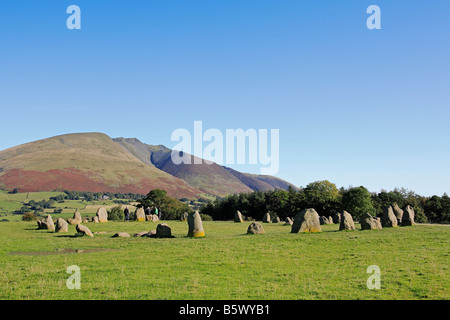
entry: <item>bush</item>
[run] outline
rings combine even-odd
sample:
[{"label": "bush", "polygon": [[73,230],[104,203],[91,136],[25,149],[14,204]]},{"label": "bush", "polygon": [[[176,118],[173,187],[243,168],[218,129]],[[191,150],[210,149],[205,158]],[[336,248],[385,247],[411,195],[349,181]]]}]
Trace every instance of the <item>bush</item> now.
[{"label": "bush", "polygon": [[213,218],[209,215],[200,213],[200,218],[201,216],[202,221],[213,221]]},{"label": "bush", "polygon": [[25,213],[22,217],[22,221],[36,221],[38,218],[38,216],[31,212],[29,212]]},{"label": "bush", "polygon": [[54,209],[54,211],[53,212],[57,214],[62,213],[62,208],[58,208],[60,209]]},{"label": "bush", "polygon": [[115,206],[117,207],[113,207],[109,213],[108,211],[108,220],[113,220],[120,221],[124,220],[124,211],[122,210],[122,206]]}]

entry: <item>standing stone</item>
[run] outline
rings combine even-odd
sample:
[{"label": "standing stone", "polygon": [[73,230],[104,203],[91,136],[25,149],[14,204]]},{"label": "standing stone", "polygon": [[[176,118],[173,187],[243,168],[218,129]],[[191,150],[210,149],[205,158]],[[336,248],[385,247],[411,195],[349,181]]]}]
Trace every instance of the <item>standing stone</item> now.
[{"label": "standing stone", "polygon": [[337,213],[333,216],[332,220],[334,224],[340,224],[341,218],[341,213]]},{"label": "standing stone", "polygon": [[247,234],[264,234],[265,232],[263,228],[262,224],[261,224],[257,222],[254,222],[250,224],[247,230]]},{"label": "standing stone", "polygon": [[306,232],[320,232],[321,230],[320,224],[319,217],[318,213],[313,208],[309,208],[301,211],[294,217],[294,221],[291,229],[291,233]]},{"label": "standing stone", "polygon": [[143,208],[137,208],[135,212],[135,221],[145,221],[145,212]]},{"label": "standing stone", "polygon": [[401,210],[397,203],[394,203],[392,206],[394,213],[397,219],[397,224],[400,225],[401,225],[402,221],[402,217],[404,212],[402,209]]},{"label": "standing stone", "polygon": [[263,218],[262,222],[265,223],[270,223],[271,221],[270,214],[268,211],[263,217]]},{"label": "standing stone", "polygon": [[96,215],[93,219],[94,224],[95,223],[99,223],[98,215],[97,217]]},{"label": "standing stone", "polygon": [[272,223],[279,223],[280,222],[280,218],[277,216],[276,216],[272,219]]},{"label": "standing stone", "polygon": [[68,223],[72,225],[76,225],[82,223],[82,218],[80,212],[79,213],[77,209],[74,214],[73,218],[69,218],[67,221]]},{"label": "standing stone", "polygon": [[342,215],[341,216],[341,220],[339,229],[340,231],[345,230],[355,230],[355,227],[353,219],[351,214],[345,211],[344,211]]},{"label": "standing stone", "polygon": [[55,228],[55,232],[68,232],[68,224],[64,219],[60,218],[58,218],[56,222]]},{"label": "standing stone", "polygon": [[368,213],[364,214],[363,214],[360,219],[361,229],[363,230],[367,230],[382,229],[382,226],[380,221],[375,217],[374,217]]},{"label": "standing stone", "polygon": [[172,238],[171,229],[167,224],[163,223],[164,224],[158,224],[156,231],[156,237],[161,238]]},{"label": "standing stone", "polygon": [[106,218],[108,217],[106,208],[102,207],[98,209],[96,215],[98,218],[98,220],[100,223],[107,222],[108,219]]},{"label": "standing stone", "polygon": [[187,211],[186,213],[185,211],[181,216],[181,221],[187,221],[188,215]]},{"label": "standing stone", "polygon": [[330,223],[327,217],[325,216],[320,216],[319,219],[320,225],[330,224]]},{"label": "standing stone", "polygon": [[188,225],[189,229],[187,237],[204,237],[205,233],[203,228],[202,221],[200,215],[198,211],[193,212],[189,213],[187,221],[188,221]]},{"label": "standing stone", "polygon": [[145,215],[145,221],[152,221],[152,215],[151,214],[149,215]]},{"label": "standing stone", "polygon": [[292,226],[293,224],[293,222],[291,218],[289,217],[287,217],[285,223],[286,227],[288,225]]},{"label": "standing stone", "polygon": [[397,218],[394,213],[392,206],[388,206],[384,208],[383,213],[381,217],[381,225],[382,223],[383,228],[388,227],[397,227]]},{"label": "standing stone", "polygon": [[51,231],[55,231],[55,226],[52,218],[49,214],[46,219],[46,221],[47,229]]},{"label": "standing stone", "polygon": [[243,222],[243,220],[241,212],[238,209],[235,214],[234,221],[234,222],[241,223]]},{"label": "standing stone", "polygon": [[47,229],[51,231],[53,231],[55,230],[55,226],[54,225],[53,220],[49,214],[47,217],[48,218],[42,219],[37,221],[38,227],[38,229]]},{"label": "standing stone", "polygon": [[159,218],[158,215],[154,214],[152,216],[152,222],[159,222]]},{"label": "standing stone", "polygon": [[401,224],[403,226],[412,226],[416,223],[414,221],[415,215],[415,213],[413,209],[410,205],[407,205],[403,213]]},{"label": "standing stone", "polygon": [[76,231],[80,234],[84,235],[88,235],[90,237],[94,237],[94,236],[90,230],[89,229],[89,228],[81,224],[78,224],[76,227]]}]

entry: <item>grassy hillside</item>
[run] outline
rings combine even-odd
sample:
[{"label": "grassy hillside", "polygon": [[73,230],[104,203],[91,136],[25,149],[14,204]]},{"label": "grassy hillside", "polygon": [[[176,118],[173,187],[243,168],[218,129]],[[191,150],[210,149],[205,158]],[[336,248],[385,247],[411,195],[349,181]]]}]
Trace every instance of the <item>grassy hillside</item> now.
[{"label": "grassy hillside", "polygon": [[[133,233],[155,229],[157,224],[152,222],[109,222],[105,224],[87,224],[93,232],[106,231],[106,234],[96,234],[94,238],[74,238],[75,228],[71,225],[68,234],[60,234],[36,229],[36,223],[0,223],[0,283],[0,299],[227,299],[392,299],[396,300],[413,299],[450,299],[449,252],[450,226],[424,225],[368,231],[338,232],[338,225],[326,225],[320,234],[290,234],[290,228],[279,224],[265,224],[266,235],[245,235],[248,223],[214,222],[204,222],[206,239],[187,239],[187,222],[167,221],[176,237],[172,239],[130,238],[110,238],[115,232],[123,231]],[[66,286],[67,275],[66,270],[69,265],[78,265],[81,270],[81,290],[69,290]],[[369,265],[378,265],[381,271],[381,290],[370,290],[365,286],[369,276],[366,272]],[[61,249],[81,249],[87,251],[80,253],[67,253]]]},{"label": "grassy hillside", "polygon": [[177,197],[196,197],[200,192],[183,181],[141,161],[123,147],[104,134],[98,133],[80,133],[63,135],[29,143],[8,149],[0,152],[0,187],[7,189],[20,188],[21,192],[34,191],[72,190],[77,191],[138,193],[145,194],[151,189],[160,188],[167,190],[169,195]]}]

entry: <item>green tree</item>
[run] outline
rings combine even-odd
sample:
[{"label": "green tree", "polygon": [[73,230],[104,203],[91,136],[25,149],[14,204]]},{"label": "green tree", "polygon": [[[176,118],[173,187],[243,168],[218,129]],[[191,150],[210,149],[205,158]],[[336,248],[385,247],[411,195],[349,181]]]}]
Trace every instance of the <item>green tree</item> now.
[{"label": "green tree", "polygon": [[372,201],[370,192],[364,186],[357,187],[351,188],[345,191],[342,196],[342,209],[350,213],[353,217],[357,218],[361,217],[364,213],[369,213],[374,216],[375,210]]},{"label": "green tree", "polygon": [[309,183],[303,191],[304,193],[304,197],[302,205],[302,208],[313,208],[317,210],[319,215],[323,215],[328,216],[333,215],[340,209],[341,203],[341,195],[338,189],[335,184],[330,182],[326,180]]}]

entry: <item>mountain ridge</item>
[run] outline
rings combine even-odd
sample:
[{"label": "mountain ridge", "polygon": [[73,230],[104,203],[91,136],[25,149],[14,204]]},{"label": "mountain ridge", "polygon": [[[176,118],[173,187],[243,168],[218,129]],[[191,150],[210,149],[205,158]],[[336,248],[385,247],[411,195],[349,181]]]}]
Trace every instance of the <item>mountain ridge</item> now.
[{"label": "mountain ridge", "polygon": [[249,192],[256,190],[268,190],[278,185],[282,188],[292,184],[275,177],[247,174],[215,164],[185,164],[175,165],[171,160],[172,150],[162,145],[148,145],[135,138],[112,138],[103,133],[95,132],[62,134],[60,135],[23,144],[0,151],[0,188],[11,190],[18,187],[21,191],[49,191],[60,190],[135,193],[145,194],[152,189],[159,188],[167,190],[169,195],[177,197],[197,198],[206,193],[216,196],[223,196],[230,193]]}]

